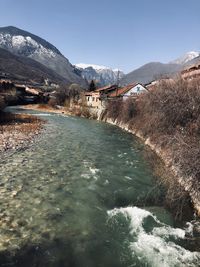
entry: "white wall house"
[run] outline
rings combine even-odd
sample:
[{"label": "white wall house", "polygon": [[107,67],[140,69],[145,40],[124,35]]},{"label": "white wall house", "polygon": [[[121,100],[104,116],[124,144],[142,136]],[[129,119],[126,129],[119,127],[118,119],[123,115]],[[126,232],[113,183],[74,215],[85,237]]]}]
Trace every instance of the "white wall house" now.
[{"label": "white wall house", "polygon": [[139,83],[134,83],[136,84],[130,84],[124,87],[117,88],[117,89],[109,94],[109,98],[111,98],[122,97],[124,101],[125,100],[129,97],[136,97],[141,94],[149,91],[143,86],[143,85]]},{"label": "white wall house", "polygon": [[134,96],[138,96],[139,94],[147,92],[147,90],[142,84],[138,83],[139,84],[134,85],[127,91],[123,94],[123,100],[127,99],[127,97]]},{"label": "white wall house", "polygon": [[100,93],[95,91],[91,92],[89,92],[85,93],[86,106],[87,105],[89,107],[97,108],[97,109],[101,106]]}]

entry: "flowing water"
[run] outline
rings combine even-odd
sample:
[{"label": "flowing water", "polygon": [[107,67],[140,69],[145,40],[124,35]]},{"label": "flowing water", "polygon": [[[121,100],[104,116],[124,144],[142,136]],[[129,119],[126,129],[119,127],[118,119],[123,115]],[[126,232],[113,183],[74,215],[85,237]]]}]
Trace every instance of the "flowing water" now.
[{"label": "flowing water", "polygon": [[113,126],[98,122],[84,119],[53,114],[28,111],[47,120],[44,133],[34,145],[28,149],[16,153],[6,158],[0,165],[0,266],[11,266],[30,267],[35,266],[66,267],[100,267],[165,266],[200,266],[200,253],[189,250],[185,236],[192,236],[192,224],[188,223],[184,228],[176,228],[170,214],[163,207],[158,205],[162,193],[156,184],[151,170],[144,158],[144,147],[131,135]]}]

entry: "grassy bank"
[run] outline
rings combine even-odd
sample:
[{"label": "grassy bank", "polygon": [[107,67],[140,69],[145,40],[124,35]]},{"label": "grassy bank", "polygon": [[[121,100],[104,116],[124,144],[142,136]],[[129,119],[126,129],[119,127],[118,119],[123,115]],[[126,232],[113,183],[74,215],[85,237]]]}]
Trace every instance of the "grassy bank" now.
[{"label": "grassy bank", "polygon": [[160,174],[163,178],[163,182],[168,189],[166,197],[169,205],[176,205],[178,214],[181,216],[184,205],[188,205],[189,200],[188,195],[190,196],[197,212],[200,212],[200,151],[200,80],[186,81],[179,79],[173,82],[162,82],[153,90],[141,96],[137,99],[130,99],[123,101],[119,99],[109,103],[103,115],[104,120],[111,119],[115,124],[127,126],[126,128],[135,133],[145,140],[161,157],[164,161],[169,171],[167,177],[165,171],[160,170]]}]

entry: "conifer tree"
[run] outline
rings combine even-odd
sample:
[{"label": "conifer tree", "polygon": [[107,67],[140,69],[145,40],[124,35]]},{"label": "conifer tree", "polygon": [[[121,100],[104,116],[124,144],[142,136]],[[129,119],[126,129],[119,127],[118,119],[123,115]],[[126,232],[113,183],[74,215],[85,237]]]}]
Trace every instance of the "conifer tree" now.
[{"label": "conifer tree", "polygon": [[94,80],[91,80],[89,87],[89,90],[90,92],[96,90],[96,86]]}]

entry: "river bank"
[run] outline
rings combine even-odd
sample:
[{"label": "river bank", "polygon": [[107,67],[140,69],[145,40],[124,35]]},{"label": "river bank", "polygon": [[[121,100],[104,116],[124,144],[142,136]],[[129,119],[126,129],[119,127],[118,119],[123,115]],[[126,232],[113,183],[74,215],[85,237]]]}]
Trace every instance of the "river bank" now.
[{"label": "river bank", "polygon": [[[38,141],[37,145],[17,153],[0,163],[1,173],[0,200],[1,204],[0,221],[1,226],[0,245],[0,265],[5,266],[29,267],[38,266],[60,266],[73,267],[114,266],[123,267],[132,265],[157,267],[164,266],[198,266],[199,255],[199,246],[191,243],[188,237],[193,236],[192,223],[178,225],[174,222],[173,217],[160,200],[163,194],[156,182],[152,170],[144,156],[146,148],[138,139],[122,130],[107,123],[100,123],[94,120],[89,120],[72,116],[64,116],[46,112],[25,110],[20,112],[33,114],[47,121],[45,132]],[[16,112],[20,111],[16,107]]]},{"label": "river bank", "polygon": [[[115,125],[139,138],[146,145],[154,152],[163,163],[162,169],[159,174],[161,180],[159,181],[166,187],[167,193],[166,198],[170,209],[174,211],[176,217],[181,220],[183,213],[187,213],[192,214],[192,205],[198,216],[199,216],[200,212],[200,208],[199,204],[200,202],[199,193],[193,182],[193,180],[189,177],[185,177],[184,172],[184,168],[182,171],[178,165],[179,164],[175,164],[174,159],[173,151],[170,146],[163,146],[163,140],[152,138],[143,134],[142,130],[138,128],[133,125],[130,126],[130,122],[125,123],[107,115],[102,116],[103,112],[97,119],[113,125]],[[62,107],[58,109],[52,107],[47,105],[28,105],[22,107],[25,109],[34,109],[32,110],[51,112],[58,114],[69,115],[78,115],[75,113],[73,113],[73,108],[72,110]],[[157,161],[152,164],[154,164],[153,168],[157,171]],[[190,203],[190,199],[191,197],[192,204]],[[80,115],[84,117],[84,113]],[[95,117],[91,115],[91,119]],[[165,174],[168,172],[168,175]]]},{"label": "river bank", "polygon": [[[182,171],[178,165],[179,164],[175,164],[174,159],[173,150],[169,147],[163,147],[162,143],[157,138],[157,141],[149,136],[145,136],[142,131],[136,127],[132,125],[130,128],[130,124],[121,122],[116,119],[106,116],[99,116],[97,119],[105,122],[111,124],[115,125],[128,132],[136,136],[155,153],[158,157],[163,163],[162,170],[159,170],[160,181],[165,187],[167,191],[167,203],[174,212],[176,218],[182,219],[183,213],[187,213],[192,214],[192,204],[190,204],[190,198],[192,202],[194,209],[199,217],[200,213],[200,208],[199,204],[200,202],[199,193],[196,186],[193,181],[190,177],[186,177],[184,173],[184,168]],[[56,109],[47,105],[28,105],[22,107],[25,109],[34,109],[32,110],[51,112],[58,114],[69,115],[77,115],[63,107]],[[153,167],[157,173],[157,162],[155,162]],[[168,175],[166,176],[167,171]]]},{"label": "river bank", "polygon": [[[157,177],[159,177],[157,182],[165,188],[166,192],[166,204],[171,212],[173,213],[175,218],[179,220],[188,219],[193,217],[193,208],[190,202],[190,198],[189,198],[187,193],[183,187],[187,185],[181,183],[181,177],[180,170],[172,164],[172,158],[170,154],[170,150],[161,149],[163,148],[159,144],[152,141],[149,137],[145,138],[142,133],[142,132],[135,129],[130,129],[128,124],[119,123],[111,118],[104,118],[103,121],[112,125],[114,125],[132,134],[141,140],[152,152],[149,159],[148,159],[151,163],[153,169]],[[196,212],[196,206],[195,209]]]},{"label": "river bank", "polygon": [[0,115],[0,159],[4,159],[7,154],[11,154],[17,151],[25,148],[33,144],[36,138],[41,132],[44,124],[44,120],[42,120],[39,118],[26,114],[14,114],[5,112],[1,112]]},{"label": "river bank", "polygon": [[199,171],[200,167],[199,162],[200,126],[198,88],[200,80],[195,83],[191,83],[181,80],[177,80],[172,84],[168,84],[162,83],[153,91],[147,94],[142,95],[136,99],[129,99],[125,101],[118,99],[109,102],[103,115],[102,120],[115,125],[137,136],[156,153],[163,162],[169,174],[162,179],[162,172],[160,176],[167,190],[167,198],[171,204],[177,203],[179,207],[176,211],[181,214],[185,204],[185,200],[189,200],[188,205],[191,201],[191,211],[194,211],[199,218],[200,214],[200,194]]},{"label": "river bank", "polygon": [[53,113],[57,114],[70,115],[74,115],[69,110],[64,107],[60,106],[57,108],[51,106],[47,104],[27,104],[29,105],[25,105],[21,106],[22,109],[29,110],[33,110],[37,111]]}]

